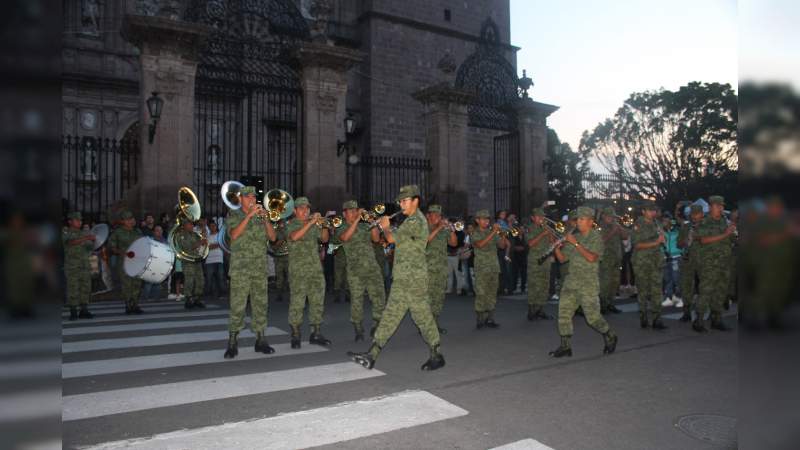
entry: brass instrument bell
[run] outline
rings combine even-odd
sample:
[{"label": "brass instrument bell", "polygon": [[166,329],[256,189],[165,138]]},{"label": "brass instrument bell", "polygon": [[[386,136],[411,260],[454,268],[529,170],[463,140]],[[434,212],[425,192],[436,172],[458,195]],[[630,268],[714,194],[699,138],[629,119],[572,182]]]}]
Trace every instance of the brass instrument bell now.
[{"label": "brass instrument bell", "polygon": [[267,211],[271,221],[276,222],[282,219],[285,219],[292,215],[294,211],[294,201],[291,195],[287,192],[283,190],[275,188],[270,190],[264,195],[263,202],[264,206]]}]

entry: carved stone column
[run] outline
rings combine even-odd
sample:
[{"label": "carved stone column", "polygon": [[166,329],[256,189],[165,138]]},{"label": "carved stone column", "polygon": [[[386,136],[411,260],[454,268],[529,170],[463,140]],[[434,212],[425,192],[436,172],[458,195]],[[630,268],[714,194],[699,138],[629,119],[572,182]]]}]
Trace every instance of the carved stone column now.
[{"label": "carved stone column", "polygon": [[473,94],[454,88],[447,83],[443,83],[415,92],[412,96],[424,105],[423,121],[427,124],[426,137],[427,154],[431,160],[432,169],[429,198],[425,199],[426,203],[433,202],[441,204],[446,214],[467,214],[469,210],[467,160],[468,105],[473,101]]},{"label": "carved stone column", "polygon": [[524,217],[529,214],[532,208],[539,206],[546,200],[547,192],[547,177],[543,164],[546,158],[547,140],[547,129],[546,118],[558,109],[557,106],[536,102],[528,98],[521,98],[514,107],[518,120],[520,155],[520,184],[521,206],[520,216]]},{"label": "carved stone column", "polygon": [[[124,19],[122,33],[127,40],[139,48],[141,69],[140,88],[140,140],[142,148],[138,169],[138,182],[126,195],[126,203],[138,214],[147,211],[154,213],[172,212],[177,201],[177,189],[182,186],[193,186],[194,102],[195,78],[199,52],[204,46],[210,29],[206,26],[180,21],[170,17],[127,15]],[[164,101],[161,118],[157,125],[154,141],[150,144],[148,129],[151,122],[146,102],[153,92],[158,92]]]},{"label": "carved stone column", "polygon": [[301,84],[303,91],[303,178],[304,194],[309,197],[314,210],[340,209],[341,203],[353,194],[346,192],[346,154],[337,157],[337,140],[344,141],[345,134],[343,122],[346,114],[345,103],[347,88],[346,71],[363,59],[363,54],[357,51],[327,44],[313,43],[305,43],[300,48],[297,55],[301,65]]}]

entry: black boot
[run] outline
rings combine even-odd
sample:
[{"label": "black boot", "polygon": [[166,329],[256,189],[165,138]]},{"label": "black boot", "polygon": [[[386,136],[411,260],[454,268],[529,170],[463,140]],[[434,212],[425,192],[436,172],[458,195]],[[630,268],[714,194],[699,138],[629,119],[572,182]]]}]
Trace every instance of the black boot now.
[{"label": "black boot", "polygon": [[144,312],[138,305],[132,305],[131,308],[131,314],[137,314],[135,315],[143,314]]},{"label": "black boot", "polygon": [[440,346],[438,344],[434,347],[430,348],[430,356],[428,360],[421,366],[421,370],[426,371],[433,371],[445,366],[445,361],[443,357],[439,351]]},{"label": "black boot", "polygon": [[608,311],[612,313],[617,314],[623,312],[612,303],[610,303],[607,308]]},{"label": "black boot", "polygon": [[344,297],[345,304],[346,303],[350,303],[351,301],[350,296],[348,292],[345,292]]},{"label": "black boot", "polygon": [[291,349],[297,349],[301,348],[301,336],[300,327],[291,325]]},{"label": "black boot", "polygon": [[91,319],[95,316],[88,310],[88,305],[84,304],[82,304],[80,308],[80,311],[78,315],[79,318],[87,319]]},{"label": "black boot", "polygon": [[553,317],[549,315],[544,311],[543,307],[539,307],[536,313],[536,318],[546,320],[551,320],[554,318]]},{"label": "black boot", "polygon": [[380,320],[376,320],[371,328],[370,333],[371,338],[374,338],[375,333],[380,324]]},{"label": "black boot", "polygon": [[492,328],[495,329],[500,327],[500,324],[496,323],[494,320],[494,312],[490,311],[486,320],[485,324],[488,328]]},{"label": "black boot", "polygon": [[614,353],[618,341],[618,337],[610,330],[603,335],[605,344],[603,351],[604,354],[610,354]]},{"label": "black boot", "polygon": [[722,314],[716,313],[711,315],[711,323],[710,328],[715,330],[722,331],[730,331],[731,329],[730,327],[726,326],[721,317]]},{"label": "black boot", "polygon": [[549,356],[557,358],[567,356],[571,357],[572,353],[570,341],[570,336],[561,336],[561,345],[556,349],[550,352],[549,351]]},{"label": "black boot", "polygon": [[132,305],[128,302],[126,302],[125,310],[125,314],[128,315],[133,314],[132,307]]},{"label": "black boot", "polygon": [[269,345],[266,339],[260,331],[256,335],[256,341],[254,347],[255,352],[258,352],[266,354],[271,354],[275,352],[274,348]]},{"label": "black boot", "polygon": [[355,336],[354,342],[364,341],[364,333],[363,326],[359,323],[355,323],[353,324],[354,328]]},{"label": "black boot", "polygon": [[348,352],[347,355],[350,356],[353,361],[359,364],[368,369],[373,369],[375,362],[376,358],[380,351],[380,347],[374,342],[367,352]]},{"label": "black boot", "polygon": [[538,308],[533,305],[529,305],[528,307],[527,320],[530,321],[534,321],[536,318],[536,313],[538,312]]},{"label": "black boot", "polygon": [[206,306],[203,301],[199,298],[196,298],[193,303],[193,306],[197,308],[203,309],[207,307]]},{"label": "black boot", "polygon": [[704,322],[699,316],[693,323],[692,325],[692,329],[697,332],[700,333],[707,333],[708,331],[709,330],[705,328],[703,321]]},{"label": "black boot", "polygon": [[476,325],[476,329],[480,329],[484,327],[486,320],[486,319],[483,314],[484,313],[477,313]]},{"label": "black boot", "polygon": [[69,319],[70,321],[74,321],[78,319],[79,315],[78,314],[78,308],[75,306],[70,306],[70,314]]},{"label": "black boot", "polygon": [[647,313],[643,312],[640,312],[640,327],[644,329],[649,328],[649,324],[647,316]]},{"label": "black boot", "polygon": [[238,354],[238,332],[231,332],[229,335],[229,339],[227,347],[224,356],[225,359],[230,359],[235,358]]},{"label": "black boot", "polygon": [[682,315],[679,320],[682,322],[687,322],[691,321],[691,311],[689,307],[687,306],[688,307],[684,307],[684,310]]},{"label": "black boot", "polygon": [[192,309],[194,306],[194,301],[192,297],[187,297],[184,304],[185,309]]},{"label": "black boot", "polygon": [[652,323],[652,328],[655,330],[664,330],[668,328],[663,322],[661,319],[660,315],[656,315]]},{"label": "black boot", "polygon": [[331,346],[331,341],[323,336],[320,332],[320,325],[311,325],[311,333],[309,338],[310,344],[313,344],[323,346]]}]

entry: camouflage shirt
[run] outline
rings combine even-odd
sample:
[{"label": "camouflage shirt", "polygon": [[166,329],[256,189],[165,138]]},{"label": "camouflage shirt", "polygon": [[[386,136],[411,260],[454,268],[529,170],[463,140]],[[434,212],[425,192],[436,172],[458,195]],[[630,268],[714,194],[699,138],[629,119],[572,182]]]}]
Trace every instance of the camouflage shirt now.
[{"label": "camouflage shirt", "polygon": [[[712,244],[705,244],[700,247],[700,259],[705,263],[723,262],[727,264],[732,254],[732,245],[734,240],[732,235],[727,238],[716,242]],[[710,216],[706,216],[701,222],[697,230],[695,237],[705,237],[723,234],[728,225],[725,218],[714,219]]]},{"label": "camouflage shirt", "polygon": [[631,238],[633,249],[632,260],[633,264],[653,264],[658,267],[663,266],[664,260],[664,254],[661,244],[648,249],[638,250],[634,247],[639,243],[655,241],[658,237],[658,228],[655,220],[649,223],[640,217],[634,226]]},{"label": "camouflage shirt", "polygon": [[[124,253],[133,242],[142,237],[141,232],[136,228],[128,230],[121,226],[114,229],[114,230],[109,237],[108,242],[109,248],[116,249]],[[122,267],[122,261],[125,259],[118,259],[118,267]]]},{"label": "camouflage shirt", "polygon": [[[614,261],[620,261],[623,255],[622,250],[622,238],[620,233],[614,233],[614,235],[608,239],[604,241],[604,251],[601,256],[603,260],[608,259]],[[618,225],[614,224],[604,224],[602,226],[601,236],[604,238],[612,233]]]},{"label": "camouflage shirt", "polygon": [[[586,291],[595,291],[599,290],[599,267],[598,260],[593,263],[588,261],[578,250],[575,246],[566,242],[561,251],[569,262],[569,274],[565,277],[564,284],[564,288]],[[575,235],[576,239],[579,245],[586,248],[587,250],[600,256],[604,251],[604,244],[600,232],[593,229],[585,236],[578,231]]]},{"label": "camouflage shirt", "polygon": [[[356,230],[351,237],[349,241],[343,243],[348,271],[353,274],[366,275],[377,271],[378,266],[373,245],[371,238],[371,231],[368,224],[360,222],[356,225]],[[341,236],[346,231],[343,231],[337,236]]]},{"label": "camouflage shirt", "polygon": [[[434,272],[446,272],[447,268],[447,251],[450,232],[448,228],[441,229],[427,245],[426,250],[426,255],[429,271]],[[429,226],[429,233],[434,229]]]},{"label": "camouflage shirt", "polygon": [[500,273],[500,269],[497,254],[497,242],[501,239],[496,233],[492,238],[487,245],[482,248],[478,248],[475,244],[484,239],[492,232],[491,227],[484,230],[477,228],[470,234],[470,240],[474,249],[474,272]]},{"label": "camouflage shirt", "polygon": [[[687,247],[682,248],[685,259],[695,260],[699,254],[699,247],[697,231],[697,225],[692,224],[690,221],[684,223],[681,227],[677,238],[678,242],[686,241]],[[687,241],[690,234],[690,230],[692,230],[692,242]]]},{"label": "camouflage shirt", "polygon": [[[548,238],[544,237],[533,247],[529,247],[528,258],[529,269],[533,266],[539,266],[538,260],[545,252],[549,250],[552,243]],[[527,228],[527,232],[525,238],[526,239],[525,243],[527,246],[527,241],[537,237],[547,229],[542,225],[530,224]],[[543,262],[541,266],[544,267],[549,262]]]},{"label": "camouflage shirt", "polygon": [[[322,276],[322,267],[319,255],[319,244],[321,236],[321,230],[318,226],[312,225],[302,238],[296,241],[288,240],[289,252],[289,271],[290,279],[301,279],[313,276]],[[295,219],[287,224],[287,236],[303,228],[305,222]],[[345,257],[349,256],[349,252],[345,251]],[[348,270],[350,270],[349,261],[348,264]]]},{"label": "camouflage shirt", "polygon": [[[246,227],[236,240],[231,240],[230,272],[241,271],[247,272],[251,271],[255,272],[266,271],[266,256],[268,238],[263,223],[263,219],[253,215],[248,223]],[[229,211],[225,220],[225,225],[229,234],[245,219],[246,215],[241,209]]]},{"label": "camouflage shirt", "polygon": [[288,255],[288,236],[286,223],[283,223],[283,225],[275,227],[276,238],[275,242],[270,242],[269,247],[270,249],[276,257],[284,257]]},{"label": "camouflage shirt", "polygon": [[86,241],[77,245],[69,245],[67,242],[78,239],[89,234],[89,232],[78,229],[67,228],[62,235],[62,243],[64,247],[64,267],[70,270],[90,270],[89,258],[94,246],[94,241]]},{"label": "camouflage shirt", "polygon": [[[201,237],[198,233],[179,230],[176,238],[177,244],[182,250],[190,255],[199,255],[199,251],[198,249],[200,246]],[[199,262],[198,260],[193,262]]]},{"label": "camouflage shirt", "polygon": [[395,249],[393,271],[393,278],[395,282],[400,281],[406,282],[421,283],[427,287],[427,267],[425,263],[428,231],[427,221],[423,214],[418,210],[413,214],[408,216],[393,234],[395,242]]}]

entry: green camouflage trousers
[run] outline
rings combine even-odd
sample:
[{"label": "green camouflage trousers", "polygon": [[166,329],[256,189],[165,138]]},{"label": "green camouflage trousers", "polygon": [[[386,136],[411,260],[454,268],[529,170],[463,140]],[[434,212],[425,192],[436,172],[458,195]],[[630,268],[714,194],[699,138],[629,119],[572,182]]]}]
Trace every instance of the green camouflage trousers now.
[{"label": "green camouflage trousers", "polygon": [[549,295],[549,290],[551,266],[551,262],[549,260],[540,265],[535,262],[529,261],[527,272],[527,284],[528,290],[527,295],[528,305],[542,307],[546,305]]},{"label": "green camouflage trousers", "polygon": [[476,312],[479,313],[494,311],[496,304],[497,289],[499,283],[498,274],[495,272],[485,272],[475,271],[475,300],[474,307]]},{"label": "green camouflage trousers", "polygon": [[204,292],[204,284],[205,282],[202,267],[203,262],[191,262],[183,261],[182,263],[184,278],[183,294],[188,297],[194,298],[201,297]]},{"label": "green camouflage trousers", "polygon": [[273,257],[275,267],[276,287],[279,292],[286,292],[288,285],[288,256],[280,256],[276,257]]},{"label": "green camouflage trousers", "polygon": [[91,296],[91,273],[87,270],[83,269],[73,270],[66,269],[65,272],[67,287],[67,292],[68,304],[71,306],[75,306],[88,304]]},{"label": "green camouflage trousers", "polygon": [[366,292],[372,304],[372,316],[373,322],[380,321],[386,302],[386,294],[382,278],[377,271],[372,274],[366,276],[350,272],[346,275],[350,291],[351,302],[350,305],[351,323],[362,325],[364,313],[364,293]]},{"label": "green camouflage trousers", "polygon": [[307,297],[309,306],[309,324],[313,326],[322,324],[324,309],[325,285],[324,278],[321,273],[319,275],[301,279],[294,279],[290,280],[290,301],[288,315],[289,324],[292,326],[300,326],[303,321],[303,314]]},{"label": "green camouflage trousers", "polygon": [[267,325],[268,309],[268,284],[266,275],[266,267],[261,270],[245,271],[230,271],[230,311],[229,332],[240,332],[244,327],[244,323],[247,300],[249,296],[251,305],[251,330],[255,333],[263,332]]},{"label": "green camouflage trousers", "polygon": [[419,329],[423,338],[430,348],[440,344],[440,335],[427,298],[427,283],[401,283],[396,280],[393,285],[379,326],[373,339],[376,346],[372,346],[371,351],[373,358],[377,358],[378,354],[395,332],[405,315],[410,311],[412,319]]},{"label": "green camouflage trousers", "polygon": [[564,287],[559,298],[558,317],[558,327],[560,336],[573,336],[573,326],[572,319],[579,305],[584,313],[587,324],[592,328],[600,333],[605,334],[609,329],[609,325],[600,313],[600,306],[596,291],[582,291],[574,288]]},{"label": "green camouflage trousers", "polygon": [[723,306],[728,294],[728,290],[730,273],[730,266],[725,264],[716,264],[706,261],[699,269],[700,277],[700,281],[698,301],[696,307],[696,311],[699,318],[703,318],[710,307],[711,315],[717,314],[721,315],[723,310]]},{"label": "green camouflage trousers", "polygon": [[693,302],[693,297],[696,292],[695,283],[695,277],[697,273],[696,263],[690,259],[681,259],[680,264],[680,283],[681,295],[684,305],[685,310],[690,310]]},{"label": "green camouflage trousers", "polygon": [[661,314],[662,304],[662,297],[663,269],[651,264],[634,264],[635,284],[637,288],[638,296],[638,303],[640,314],[644,314],[648,312],[648,303],[649,305],[649,311],[652,315],[657,316]]},{"label": "green camouflage trousers", "polygon": [[605,258],[600,260],[599,269],[599,276],[600,290],[599,294],[601,307],[606,307],[612,304],[616,296],[620,283],[620,272],[621,260],[617,258]]},{"label": "green camouflage trousers", "polygon": [[431,311],[437,321],[443,309],[445,298],[445,293],[447,286],[447,282],[448,276],[446,272],[442,271],[430,272],[429,270],[428,275],[428,298],[430,303]]},{"label": "green camouflage trousers", "polygon": [[345,256],[340,249],[338,253],[334,255],[334,291],[339,291],[347,289],[347,278],[346,261]]},{"label": "green camouflage trousers", "polygon": [[121,296],[126,305],[133,306],[138,305],[141,288],[142,280],[138,278],[134,278],[127,275],[122,268],[119,276],[121,284]]}]

